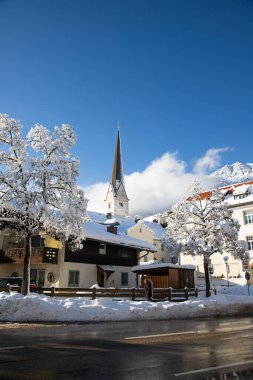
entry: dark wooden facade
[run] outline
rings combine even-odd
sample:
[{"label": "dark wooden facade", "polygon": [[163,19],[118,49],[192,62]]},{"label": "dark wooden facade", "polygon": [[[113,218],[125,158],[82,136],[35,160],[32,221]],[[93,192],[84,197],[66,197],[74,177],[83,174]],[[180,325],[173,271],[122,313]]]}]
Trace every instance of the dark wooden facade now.
[{"label": "dark wooden facade", "polygon": [[[138,249],[109,243],[104,243],[93,240],[86,239],[83,243],[83,249],[73,252],[67,247],[65,251],[65,262],[70,262],[90,264],[104,265],[125,266],[131,267],[137,265]],[[105,245],[105,249],[104,253],[101,253],[101,245]]]},{"label": "dark wooden facade", "polygon": [[171,287],[175,289],[191,288],[195,288],[194,272],[194,268],[188,268],[177,266],[179,267],[172,267],[164,266],[166,267],[161,266],[156,268],[148,268],[148,265],[140,269],[134,270],[133,272],[139,274],[137,275],[142,275],[141,280],[141,286],[144,287],[144,280],[147,279],[151,280],[154,288],[167,288]]}]

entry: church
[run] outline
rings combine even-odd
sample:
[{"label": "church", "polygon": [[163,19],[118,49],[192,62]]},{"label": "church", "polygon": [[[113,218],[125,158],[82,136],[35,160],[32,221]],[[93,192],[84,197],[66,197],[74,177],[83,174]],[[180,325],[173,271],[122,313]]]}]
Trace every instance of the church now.
[{"label": "church", "polygon": [[129,216],[129,200],[127,196],[125,187],[122,160],[121,148],[120,133],[119,128],[118,130],[117,139],[114,158],[112,173],[111,179],[105,201],[107,205],[108,213],[116,216]]}]

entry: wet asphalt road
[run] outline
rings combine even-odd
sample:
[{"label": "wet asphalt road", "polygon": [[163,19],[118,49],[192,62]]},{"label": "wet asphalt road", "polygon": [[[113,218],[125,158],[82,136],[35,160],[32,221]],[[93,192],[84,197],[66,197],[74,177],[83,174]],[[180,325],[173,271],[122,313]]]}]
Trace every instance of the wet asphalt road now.
[{"label": "wet asphalt road", "polygon": [[253,379],[253,316],[242,318],[230,318],[195,320],[118,322],[90,324],[0,324],[0,379],[13,379],[22,380],[33,379],[38,380],[71,379],[118,379],[122,380],[149,379],[231,379],[235,380]]}]

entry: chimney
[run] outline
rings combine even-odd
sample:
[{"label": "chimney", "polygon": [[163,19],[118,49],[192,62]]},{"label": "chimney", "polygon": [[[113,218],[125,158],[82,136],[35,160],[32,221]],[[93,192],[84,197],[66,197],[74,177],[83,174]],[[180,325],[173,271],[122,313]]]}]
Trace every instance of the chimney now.
[{"label": "chimney", "polygon": [[117,226],[111,225],[109,226],[107,226],[107,232],[112,233],[116,235],[117,235]]}]

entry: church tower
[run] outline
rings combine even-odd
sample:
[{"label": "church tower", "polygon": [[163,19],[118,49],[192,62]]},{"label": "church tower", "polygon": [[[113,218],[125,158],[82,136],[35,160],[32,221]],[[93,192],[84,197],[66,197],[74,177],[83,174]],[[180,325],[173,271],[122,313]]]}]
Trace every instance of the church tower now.
[{"label": "church tower", "polygon": [[124,176],[123,172],[121,150],[120,133],[118,128],[117,140],[114,158],[112,174],[106,198],[105,200],[107,208],[108,213],[117,216],[128,216],[128,206],[129,200],[126,193],[124,180]]}]

